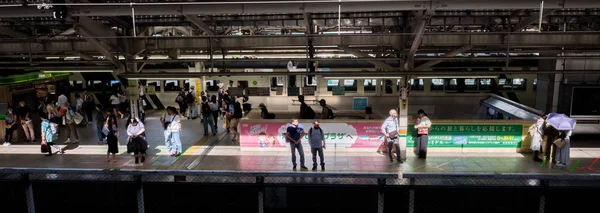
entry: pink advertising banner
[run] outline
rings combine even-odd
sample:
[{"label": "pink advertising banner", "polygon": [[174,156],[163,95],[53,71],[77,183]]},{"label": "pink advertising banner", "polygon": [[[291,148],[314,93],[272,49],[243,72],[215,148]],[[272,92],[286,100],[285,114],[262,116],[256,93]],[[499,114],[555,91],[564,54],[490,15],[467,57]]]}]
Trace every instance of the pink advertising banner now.
[{"label": "pink advertising banner", "polygon": [[[347,148],[378,148],[382,143],[384,138],[380,131],[381,123],[373,122],[342,122],[338,123],[320,123],[328,147]],[[268,148],[287,147],[290,145],[285,142],[286,129],[291,123],[279,122],[246,122],[242,121],[240,132],[241,136],[239,145],[243,148]],[[311,123],[300,123],[307,133],[312,125]],[[306,135],[301,142],[308,147],[308,140]]]}]

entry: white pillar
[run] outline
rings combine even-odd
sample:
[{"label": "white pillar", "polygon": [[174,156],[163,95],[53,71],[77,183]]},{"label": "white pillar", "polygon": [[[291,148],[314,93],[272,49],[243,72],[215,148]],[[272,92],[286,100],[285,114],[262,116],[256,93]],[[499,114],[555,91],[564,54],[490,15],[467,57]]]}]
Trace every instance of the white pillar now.
[{"label": "white pillar", "polygon": [[399,122],[399,144],[401,151],[399,154],[402,159],[406,159],[407,155],[406,153],[407,147],[408,113],[408,89],[410,86],[408,80],[408,76],[403,76],[400,80],[400,92],[398,92],[399,102],[399,110],[398,114]]}]

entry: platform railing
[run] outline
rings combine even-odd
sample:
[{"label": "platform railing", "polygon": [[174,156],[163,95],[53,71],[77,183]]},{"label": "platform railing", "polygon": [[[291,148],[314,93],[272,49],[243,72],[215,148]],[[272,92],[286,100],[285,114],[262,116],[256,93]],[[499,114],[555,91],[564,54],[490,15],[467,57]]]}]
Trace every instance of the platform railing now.
[{"label": "platform railing", "polygon": [[[71,194],[75,191],[83,195],[98,193],[108,194],[99,198],[103,203],[112,202],[124,212],[134,211],[144,213],[149,206],[152,212],[157,211],[157,196],[163,196],[162,192],[173,190],[173,200],[185,199],[186,193],[216,198],[210,201],[221,211],[252,208],[248,212],[275,212],[279,209],[297,208],[314,209],[342,208],[344,204],[350,209],[354,206],[368,212],[396,212],[398,208],[406,210],[401,212],[421,212],[423,208],[435,208],[425,204],[431,196],[443,197],[447,194],[454,196],[453,190],[469,190],[508,189],[531,194],[524,197],[531,200],[521,205],[531,207],[531,203],[536,203],[537,212],[544,212],[548,205],[547,200],[554,195],[548,192],[553,189],[564,189],[581,190],[600,189],[600,174],[536,174],[514,173],[434,173],[412,172],[400,173],[378,172],[369,173],[361,172],[325,172],[235,171],[183,170],[146,170],[124,169],[119,170],[87,169],[12,168],[0,168],[0,196],[15,198],[15,202],[7,205],[21,206],[28,213],[46,212],[51,204],[45,199],[49,194],[58,193],[54,199],[69,202],[77,197],[62,198],[62,193]],[[471,205],[482,205],[478,199],[488,192],[475,191],[466,193],[461,196],[462,201]],[[364,196],[364,204],[357,204],[349,194]],[[316,197],[324,197],[333,201],[323,203]],[[174,204],[166,204],[165,209],[180,208]],[[429,190],[443,190],[432,194]],[[298,205],[305,202],[307,206]],[[298,195],[303,198],[297,200]],[[293,197],[286,201],[286,197]]]}]

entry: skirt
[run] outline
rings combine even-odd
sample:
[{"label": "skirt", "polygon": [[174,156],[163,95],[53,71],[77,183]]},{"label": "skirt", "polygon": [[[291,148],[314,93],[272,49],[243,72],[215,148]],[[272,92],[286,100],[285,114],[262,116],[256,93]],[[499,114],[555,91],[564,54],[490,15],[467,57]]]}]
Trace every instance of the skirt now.
[{"label": "skirt", "polygon": [[119,152],[118,147],[118,138],[116,136],[112,136],[112,135],[107,137],[108,151],[110,153],[115,154]]}]

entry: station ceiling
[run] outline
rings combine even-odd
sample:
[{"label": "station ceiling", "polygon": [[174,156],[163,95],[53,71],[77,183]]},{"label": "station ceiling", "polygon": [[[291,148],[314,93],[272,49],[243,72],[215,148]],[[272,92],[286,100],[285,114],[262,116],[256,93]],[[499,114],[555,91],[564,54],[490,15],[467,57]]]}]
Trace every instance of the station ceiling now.
[{"label": "station ceiling", "polygon": [[[481,0],[476,2],[460,0],[415,1],[399,0],[248,1],[226,1],[126,0],[101,1],[95,0],[30,0],[25,3],[15,0],[2,0],[0,4],[0,70],[80,69],[113,67],[131,71],[142,64],[182,64],[200,61],[225,66],[242,63],[262,63],[268,66],[282,66],[280,62],[306,60],[309,39],[318,57],[313,61],[323,61],[332,66],[341,66],[351,60],[383,70],[427,70],[457,61],[510,61],[528,60],[559,59],[562,52],[572,58],[593,58],[591,54],[600,52],[600,0],[545,0],[543,6],[538,0]],[[353,57],[339,57],[339,53]],[[152,56],[165,56],[159,60]]]}]

